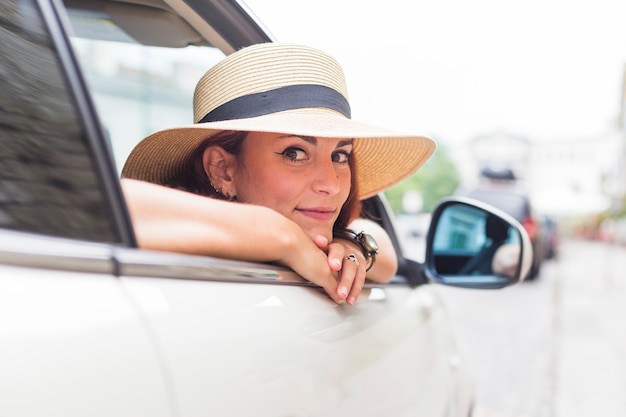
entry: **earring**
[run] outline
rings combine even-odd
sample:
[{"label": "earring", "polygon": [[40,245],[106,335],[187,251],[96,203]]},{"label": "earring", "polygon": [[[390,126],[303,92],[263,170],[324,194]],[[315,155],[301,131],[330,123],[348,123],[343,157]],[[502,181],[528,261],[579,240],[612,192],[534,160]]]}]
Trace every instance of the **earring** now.
[{"label": "earring", "polygon": [[211,186],[219,198],[229,201],[236,201],[237,199],[236,194],[235,196],[231,196],[229,192],[224,193],[221,188],[221,187],[217,188],[213,183],[209,177],[209,182]]},{"label": "earring", "polygon": [[209,183],[212,189],[213,189],[215,193],[220,194],[221,194],[220,190],[217,189],[219,188],[216,188],[212,181],[210,177],[209,178]]}]

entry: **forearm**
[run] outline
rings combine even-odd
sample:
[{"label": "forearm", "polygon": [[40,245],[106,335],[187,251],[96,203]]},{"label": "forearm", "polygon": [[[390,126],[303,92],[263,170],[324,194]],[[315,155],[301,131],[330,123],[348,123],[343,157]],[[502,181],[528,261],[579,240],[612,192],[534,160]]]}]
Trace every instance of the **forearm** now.
[{"label": "forearm", "polygon": [[337,284],[336,273],[330,270],[326,255],[297,225],[280,214],[266,207],[228,202],[201,196],[141,181],[122,179],[121,183],[138,243],[141,248],[259,262],[275,262],[289,267],[306,279],[324,288],[335,302],[340,302],[342,298],[337,295]]},{"label": "forearm", "polygon": [[[295,247],[297,242],[290,242],[296,234],[277,229],[291,227],[280,214],[264,207],[232,203],[200,196],[140,181],[122,179],[122,186],[140,248],[171,251],[253,261],[281,261],[281,251]],[[255,221],[242,221],[242,219],[255,219]],[[272,244],[258,244],[264,241]]]}]

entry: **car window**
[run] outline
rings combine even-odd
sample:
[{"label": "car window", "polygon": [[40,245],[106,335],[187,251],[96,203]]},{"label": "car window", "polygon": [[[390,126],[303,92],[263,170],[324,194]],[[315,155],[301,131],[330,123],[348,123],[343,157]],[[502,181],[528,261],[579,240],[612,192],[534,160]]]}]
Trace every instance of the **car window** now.
[{"label": "car window", "polygon": [[33,0],[11,0],[2,2],[2,18],[0,22],[0,39],[3,55],[0,65],[0,167],[0,227],[18,231],[103,242],[132,242],[129,229],[116,223],[123,213],[117,212],[108,191],[113,184],[106,182],[107,149],[95,140],[93,125],[89,125],[89,105],[80,94],[80,80],[72,69],[72,58],[64,42],[63,29],[47,3],[43,9]]},{"label": "car window", "polygon": [[[80,3],[68,2],[68,13],[73,30],[71,39],[97,109],[105,132],[111,145],[119,174],[128,155],[136,144],[144,137],[160,129],[193,123],[193,91],[197,82],[206,71],[225,56],[218,48],[207,46],[186,45],[187,42],[196,42],[192,32],[178,41],[174,35],[169,39],[154,39],[154,31],[143,36],[137,28],[141,22],[134,23],[135,31],[128,34],[128,27],[119,27],[126,21],[100,11],[80,9]],[[155,46],[150,43],[157,43],[164,46]]]}]

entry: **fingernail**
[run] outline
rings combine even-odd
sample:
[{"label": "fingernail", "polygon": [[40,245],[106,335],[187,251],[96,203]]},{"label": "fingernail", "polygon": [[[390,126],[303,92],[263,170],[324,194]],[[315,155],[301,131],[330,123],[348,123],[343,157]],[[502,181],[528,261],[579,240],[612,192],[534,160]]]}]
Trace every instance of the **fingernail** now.
[{"label": "fingernail", "polygon": [[342,264],[341,260],[337,259],[331,259],[331,262],[334,267],[339,268],[343,265]]},{"label": "fingernail", "polygon": [[356,300],[354,296],[351,296],[347,301],[347,302],[349,305],[353,305],[354,304]]},{"label": "fingernail", "polygon": [[338,289],[338,295],[345,299],[346,295],[347,297],[348,291],[347,287],[343,286],[340,286]]}]

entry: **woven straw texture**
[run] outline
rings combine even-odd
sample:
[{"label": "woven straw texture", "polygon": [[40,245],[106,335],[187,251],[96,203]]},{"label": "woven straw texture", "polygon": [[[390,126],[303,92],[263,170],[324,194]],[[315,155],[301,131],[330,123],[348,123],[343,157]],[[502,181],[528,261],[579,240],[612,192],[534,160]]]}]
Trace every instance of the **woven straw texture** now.
[{"label": "woven straw texture", "polygon": [[[167,129],[154,133],[143,140],[133,149],[122,171],[123,177],[139,179],[156,183],[165,183],[189,167],[189,156],[200,142],[224,130],[257,131],[296,134],[324,138],[353,138],[359,196],[365,198],[372,196],[407,178],[426,162],[436,148],[434,141],[425,137],[399,133],[353,121],[332,110],[321,108],[306,108],[279,112],[257,117],[189,125]],[[256,45],[243,49],[231,55],[208,71],[198,83],[194,97],[194,120],[200,120],[205,114],[224,103],[242,96],[291,85],[306,84],[317,84],[327,86],[348,97],[343,71],[334,59],[318,50],[298,45],[273,43]]]}]

